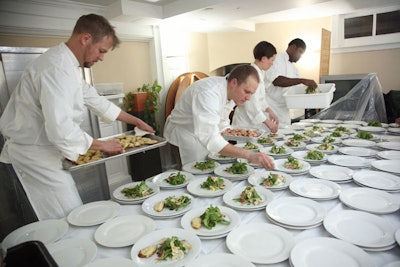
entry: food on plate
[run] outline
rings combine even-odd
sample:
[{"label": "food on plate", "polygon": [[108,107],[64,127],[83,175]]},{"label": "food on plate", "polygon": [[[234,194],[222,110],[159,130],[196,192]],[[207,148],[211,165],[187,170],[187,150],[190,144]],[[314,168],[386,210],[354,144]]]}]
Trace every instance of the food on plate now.
[{"label": "food on plate", "polygon": [[293,157],[289,156],[287,160],[284,164],[284,167],[288,169],[294,170],[298,170],[303,168],[303,166],[299,160]]},{"label": "food on plate", "polygon": [[382,123],[378,121],[372,121],[368,123],[368,126],[382,127]]},{"label": "food on plate", "polygon": [[200,186],[201,188],[212,191],[221,190],[225,188],[224,180],[222,178],[215,176],[208,176],[206,180]]},{"label": "food on plate", "polygon": [[279,134],[275,133],[270,133],[269,132],[268,137],[273,138],[278,138],[279,136]]},{"label": "food on plate", "polygon": [[320,145],[315,148],[319,150],[331,151],[335,149],[335,147],[330,143],[324,143]]},{"label": "food on plate", "polygon": [[310,137],[316,137],[320,135],[319,132],[311,129],[310,130],[304,131],[303,134]]},{"label": "food on plate", "polygon": [[87,151],[88,152],[82,155],[79,155],[77,160],[74,162],[78,165],[79,165],[95,161],[100,159],[103,158],[102,152],[99,150],[95,150],[91,149]]},{"label": "food on plate", "polygon": [[[210,230],[214,227],[219,223],[225,225],[229,225],[230,223],[229,221],[225,219],[226,216],[221,213],[220,209],[216,206],[215,207],[211,205],[210,205],[200,217],[196,217],[192,219],[191,224],[194,229],[198,229],[202,226],[203,226]],[[200,227],[198,226],[199,220],[200,218]]]},{"label": "food on plate", "polygon": [[270,152],[270,153],[277,154],[286,154],[287,152],[285,148],[286,147],[281,146],[277,146],[275,145],[271,147]]},{"label": "food on plate", "polygon": [[273,138],[266,136],[268,137],[262,137],[257,140],[258,143],[261,144],[270,144],[274,143],[274,139],[271,139]]},{"label": "food on plate", "polygon": [[298,133],[294,134],[292,138],[293,140],[302,141],[307,141],[308,139],[307,137],[301,134],[296,134]]},{"label": "food on plate", "polygon": [[285,183],[286,182],[286,178],[283,175],[275,173],[270,173],[267,178],[263,178],[260,184],[261,185],[266,187],[270,187],[280,185]]},{"label": "food on plate", "polygon": [[336,130],[330,134],[332,137],[342,137],[344,133],[341,131],[336,131]]},{"label": "food on plate", "polygon": [[347,128],[343,126],[339,126],[334,130],[338,132],[350,133],[350,129]]},{"label": "food on plate", "polygon": [[237,198],[232,199],[242,204],[243,205],[254,205],[254,206],[258,205],[262,203],[262,199],[261,197],[256,190],[254,186],[247,186],[241,193],[239,197]]},{"label": "food on plate", "polygon": [[314,94],[318,93],[319,89],[318,91],[318,87],[314,88],[313,88],[309,86],[305,89],[305,94]]},{"label": "food on plate", "polygon": [[335,138],[331,137],[333,136],[327,135],[329,136],[324,137],[322,141],[324,143],[331,143],[335,142]]},{"label": "food on plate", "polygon": [[176,172],[178,173],[172,173],[164,180],[168,183],[172,185],[180,185],[185,183],[187,179],[185,175],[180,172]]},{"label": "food on plate", "polygon": [[176,210],[176,211],[187,206],[191,203],[191,199],[188,196],[182,195],[180,197],[172,196],[167,197],[164,201],[157,202],[154,207],[154,210],[158,212],[161,212],[164,208],[168,208],[170,210]]},{"label": "food on plate", "polygon": [[300,146],[301,142],[292,138],[289,138],[284,144],[289,147],[296,147]]},{"label": "food on plate", "polygon": [[320,151],[316,150],[309,150],[311,151],[307,151],[307,153],[305,157],[303,158],[310,160],[322,160],[324,157],[324,153]]},{"label": "food on plate", "polygon": [[244,149],[251,150],[258,150],[259,148],[256,144],[252,144],[254,143],[248,141],[243,147]]},{"label": "food on plate", "polygon": [[160,240],[157,244],[153,244],[140,250],[137,257],[144,258],[149,258],[155,254],[157,254],[156,260],[160,261],[171,260],[179,260],[184,258],[187,253],[193,246],[185,240],[181,240],[176,236],[171,236],[173,237],[164,238]]},{"label": "food on plate", "polygon": [[236,129],[228,128],[224,130],[223,130],[221,134],[224,135],[230,136],[249,137],[259,137],[261,134],[261,132],[256,130],[246,129]]},{"label": "food on plate", "polygon": [[245,162],[235,162],[229,167],[225,169],[225,171],[234,174],[243,174],[247,173],[248,170],[247,165]]},{"label": "food on plate", "polygon": [[312,128],[313,131],[323,131],[326,129],[322,126],[318,125],[314,125]]},{"label": "food on plate", "polygon": [[373,135],[371,133],[364,131],[359,131],[356,136],[357,138],[366,139],[368,140],[373,138]]},{"label": "food on plate", "polygon": [[204,170],[211,169],[215,167],[215,161],[213,160],[208,159],[208,160],[201,162],[197,162],[194,164],[194,168],[204,171]]},{"label": "food on plate", "polygon": [[130,198],[135,198],[144,197],[149,195],[153,193],[153,189],[148,186],[144,181],[141,181],[140,183],[132,187],[127,187],[122,189],[121,192],[122,193],[123,193],[125,197]]}]

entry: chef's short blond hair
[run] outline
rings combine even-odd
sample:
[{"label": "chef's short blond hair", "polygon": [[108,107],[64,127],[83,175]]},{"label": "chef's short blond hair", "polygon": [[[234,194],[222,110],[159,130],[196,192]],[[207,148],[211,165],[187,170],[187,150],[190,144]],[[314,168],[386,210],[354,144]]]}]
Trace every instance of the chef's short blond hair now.
[{"label": "chef's short blond hair", "polygon": [[237,79],[238,85],[239,85],[247,81],[247,78],[251,76],[259,83],[260,82],[258,73],[256,69],[252,66],[249,64],[243,64],[235,67],[229,74],[227,78],[228,82],[235,78]]}]

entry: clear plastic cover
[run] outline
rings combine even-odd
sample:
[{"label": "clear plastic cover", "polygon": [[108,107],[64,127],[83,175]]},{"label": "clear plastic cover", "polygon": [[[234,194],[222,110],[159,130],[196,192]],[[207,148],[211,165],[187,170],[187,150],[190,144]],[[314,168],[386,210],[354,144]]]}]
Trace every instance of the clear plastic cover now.
[{"label": "clear plastic cover", "polygon": [[378,121],[386,123],[387,119],[384,98],[381,85],[376,74],[374,72],[367,75],[358,83],[344,96],[333,103],[327,108],[311,117],[313,119],[326,119],[349,120],[356,120],[369,122],[372,121]]}]

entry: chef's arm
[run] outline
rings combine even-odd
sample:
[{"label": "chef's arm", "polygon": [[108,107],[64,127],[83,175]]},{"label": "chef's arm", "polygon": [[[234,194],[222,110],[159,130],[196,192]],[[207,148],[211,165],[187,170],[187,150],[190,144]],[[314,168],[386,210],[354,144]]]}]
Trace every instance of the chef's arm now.
[{"label": "chef's arm", "polygon": [[290,78],[283,76],[279,76],[273,81],[273,85],[275,86],[284,87],[295,86],[293,85],[303,84],[307,86],[307,87],[311,87],[313,89],[317,88],[317,84],[314,80],[301,78]]},{"label": "chef's arm", "polygon": [[152,133],[155,133],[155,130],[149,125],[142,120],[122,110],[121,111],[119,115],[118,114],[117,120],[124,122],[128,124],[134,125],[141,129],[142,130]]},{"label": "chef's arm", "polygon": [[274,165],[275,166],[273,161],[267,154],[259,152],[256,152],[248,150],[235,146],[231,144],[227,144],[219,153],[224,156],[240,158],[243,158],[248,160],[253,163],[261,165],[263,167],[268,170],[274,168]]}]

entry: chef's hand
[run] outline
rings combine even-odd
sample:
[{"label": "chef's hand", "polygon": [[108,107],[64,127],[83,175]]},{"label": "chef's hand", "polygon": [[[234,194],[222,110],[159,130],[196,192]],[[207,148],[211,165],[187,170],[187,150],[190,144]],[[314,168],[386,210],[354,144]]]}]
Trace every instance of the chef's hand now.
[{"label": "chef's hand", "polygon": [[312,87],[310,88],[314,89],[318,87],[317,83],[313,80],[309,79],[302,79],[302,83],[308,87]]},{"label": "chef's hand", "polygon": [[142,130],[152,133],[155,133],[155,130],[149,125],[143,121],[142,120],[138,120],[138,123],[137,121],[136,126]]},{"label": "chef's hand", "polygon": [[91,149],[99,150],[106,153],[111,154],[118,154],[123,152],[123,148],[120,143],[116,140],[101,141],[101,140],[94,139],[92,144],[90,148]]},{"label": "chef's hand", "polygon": [[278,130],[278,124],[274,121],[270,119],[267,119],[265,122],[266,125],[272,133],[276,133]]},{"label": "chef's hand", "polygon": [[260,152],[252,152],[248,160],[256,164],[260,165],[264,168],[268,170],[275,168],[275,165],[273,161],[267,154]]}]

